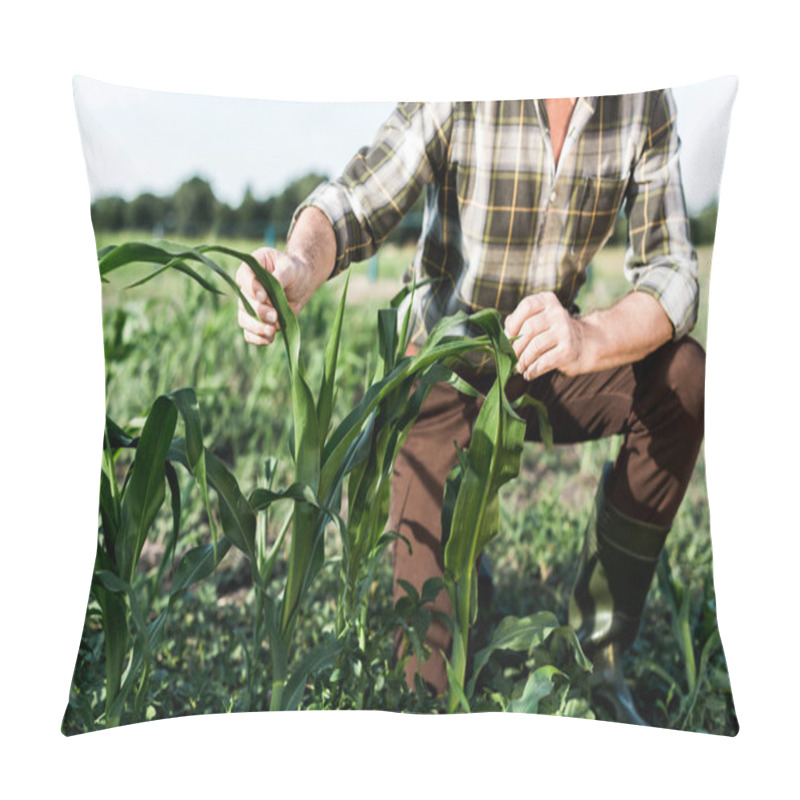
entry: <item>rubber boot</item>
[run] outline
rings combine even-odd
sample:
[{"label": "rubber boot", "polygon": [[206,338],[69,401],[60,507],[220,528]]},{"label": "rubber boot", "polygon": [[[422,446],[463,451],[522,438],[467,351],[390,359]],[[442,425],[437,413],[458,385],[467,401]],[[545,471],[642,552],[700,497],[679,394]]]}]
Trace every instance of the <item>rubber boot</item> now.
[{"label": "rubber boot", "polygon": [[570,602],[569,623],[576,631],[582,647],[595,666],[593,677],[593,695],[599,701],[611,706],[617,721],[647,725],[636,710],[621,669],[621,655],[636,637],[649,588],[669,529],[640,522],[621,513],[611,505],[605,493],[605,481],[610,467],[608,463],[604,470],[587,528],[576,581]]}]

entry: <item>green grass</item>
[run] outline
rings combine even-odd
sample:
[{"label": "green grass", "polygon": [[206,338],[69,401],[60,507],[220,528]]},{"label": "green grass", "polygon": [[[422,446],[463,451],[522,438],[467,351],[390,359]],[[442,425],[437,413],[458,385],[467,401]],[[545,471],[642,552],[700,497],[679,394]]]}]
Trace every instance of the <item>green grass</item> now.
[{"label": "green grass", "polygon": [[[271,454],[278,458],[277,486],[290,474],[290,400],[284,355],[279,348],[260,349],[246,345],[236,322],[235,300],[228,294],[214,299],[183,276],[169,274],[141,287],[123,290],[133,279],[130,273],[103,286],[108,414],[135,434],[156,395],[185,386],[196,387],[206,445],[230,467],[243,487],[263,482],[264,462]],[[564,621],[578,549],[602,464],[617,453],[618,439],[546,450],[538,444],[525,445],[519,478],[502,489],[502,533],[488,545],[496,586],[495,622],[500,612],[523,616],[550,610]],[[171,612],[164,645],[157,654],[145,718],[244,710],[248,706],[243,683],[248,670],[247,643],[251,637],[254,594],[244,557],[231,549],[213,579],[192,587]],[[636,677],[635,694],[644,716],[652,723],[731,735],[738,730],[722,650],[716,650],[690,711],[685,658],[672,633],[668,597],[654,584],[641,635],[626,660],[627,674]],[[391,632],[398,622],[391,604],[391,571],[387,556],[381,559],[374,577],[369,619],[371,647],[343,669],[320,673],[307,693],[305,708],[355,707],[355,695],[368,685],[368,707],[425,711],[442,709],[428,698],[407,692],[400,671],[391,662]],[[376,362],[375,310],[393,294],[413,252],[411,248],[381,253],[376,284],[367,280],[367,263],[353,267],[333,417],[335,425],[361,397]],[[690,630],[698,660],[715,613],[704,456],[702,452],[693,479],[666,546],[673,572],[690,594]],[[86,708],[102,702],[102,650],[95,609],[89,608],[65,728],[69,733],[90,729]],[[297,622],[298,652],[318,642],[335,629],[336,563],[341,544],[333,531],[325,543],[329,560]],[[324,286],[300,317],[310,383],[318,386],[324,350],[342,280]],[[595,260],[591,278],[578,300],[584,310],[608,304],[626,290],[620,249],[608,249]],[[184,536],[178,553],[208,539],[207,519],[199,493],[182,478]],[[484,679],[495,691],[520,693],[526,670],[525,659],[493,658]],[[165,509],[145,547],[140,579],[146,581],[172,519]],[[707,296],[711,251],[700,249],[702,300],[696,339],[705,344]],[[138,237],[121,235],[99,239],[98,247]],[[251,252],[259,242],[225,242],[233,248]],[[270,535],[275,536],[283,521],[280,512],[270,520]],[[268,701],[264,687],[258,700],[264,708]],[[282,578],[279,562],[274,580]]]}]

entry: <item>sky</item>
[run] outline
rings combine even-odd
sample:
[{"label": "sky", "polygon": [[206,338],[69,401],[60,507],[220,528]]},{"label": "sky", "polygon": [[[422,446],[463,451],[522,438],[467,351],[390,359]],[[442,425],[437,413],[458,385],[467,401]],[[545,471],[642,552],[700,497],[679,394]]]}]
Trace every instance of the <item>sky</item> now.
[{"label": "sky", "polygon": [[[131,199],[143,191],[170,195],[182,181],[196,174],[209,180],[217,198],[237,207],[248,184],[258,199],[279,192],[289,181],[313,170],[333,177],[340,172],[358,148],[370,142],[375,132],[393,109],[394,102],[352,103],[296,103],[149,91],[119,86],[76,76],[74,92],[92,198],[115,194]],[[716,197],[721,174],[727,128],[717,121],[726,119],[735,84],[734,79],[723,78],[673,89],[678,111],[678,126],[683,148],[681,157],[686,198],[690,212],[697,212]]]}]

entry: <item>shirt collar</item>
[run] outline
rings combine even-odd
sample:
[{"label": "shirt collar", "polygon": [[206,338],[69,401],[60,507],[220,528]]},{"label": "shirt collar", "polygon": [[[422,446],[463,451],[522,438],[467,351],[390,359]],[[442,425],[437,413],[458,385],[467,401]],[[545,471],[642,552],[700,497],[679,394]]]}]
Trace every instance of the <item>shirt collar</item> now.
[{"label": "shirt collar", "polygon": [[[572,117],[579,116],[584,117],[587,119],[594,114],[597,104],[598,96],[589,96],[585,97],[579,97],[577,100],[575,110]],[[546,113],[544,103],[544,99],[537,99],[536,104],[539,110],[541,119],[546,119]]]}]

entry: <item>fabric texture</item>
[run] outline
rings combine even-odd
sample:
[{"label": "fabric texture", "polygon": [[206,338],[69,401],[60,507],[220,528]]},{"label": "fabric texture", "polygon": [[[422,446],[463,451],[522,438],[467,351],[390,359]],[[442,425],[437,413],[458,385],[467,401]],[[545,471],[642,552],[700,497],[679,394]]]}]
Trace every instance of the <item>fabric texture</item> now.
[{"label": "fabric texture", "polygon": [[696,323],[698,302],[697,258],[691,243],[681,183],[675,104],[669,91],[578,99],[556,169],[543,101],[401,104],[380,130],[371,146],[361,149],[338,179],[322,185],[296,212],[312,204],[330,218],[336,235],[337,256],[334,274],[373,254],[427,186],[423,232],[412,264],[418,281],[434,279],[416,294],[414,305],[414,342],[419,345],[437,320],[460,310],[468,312],[490,307],[509,314],[526,294],[550,289],[568,308],[585,280],[587,266],[612,232],[621,209],[628,217],[630,231],[624,271],[634,288],[656,296],[673,324],[675,339],[687,334]]}]

